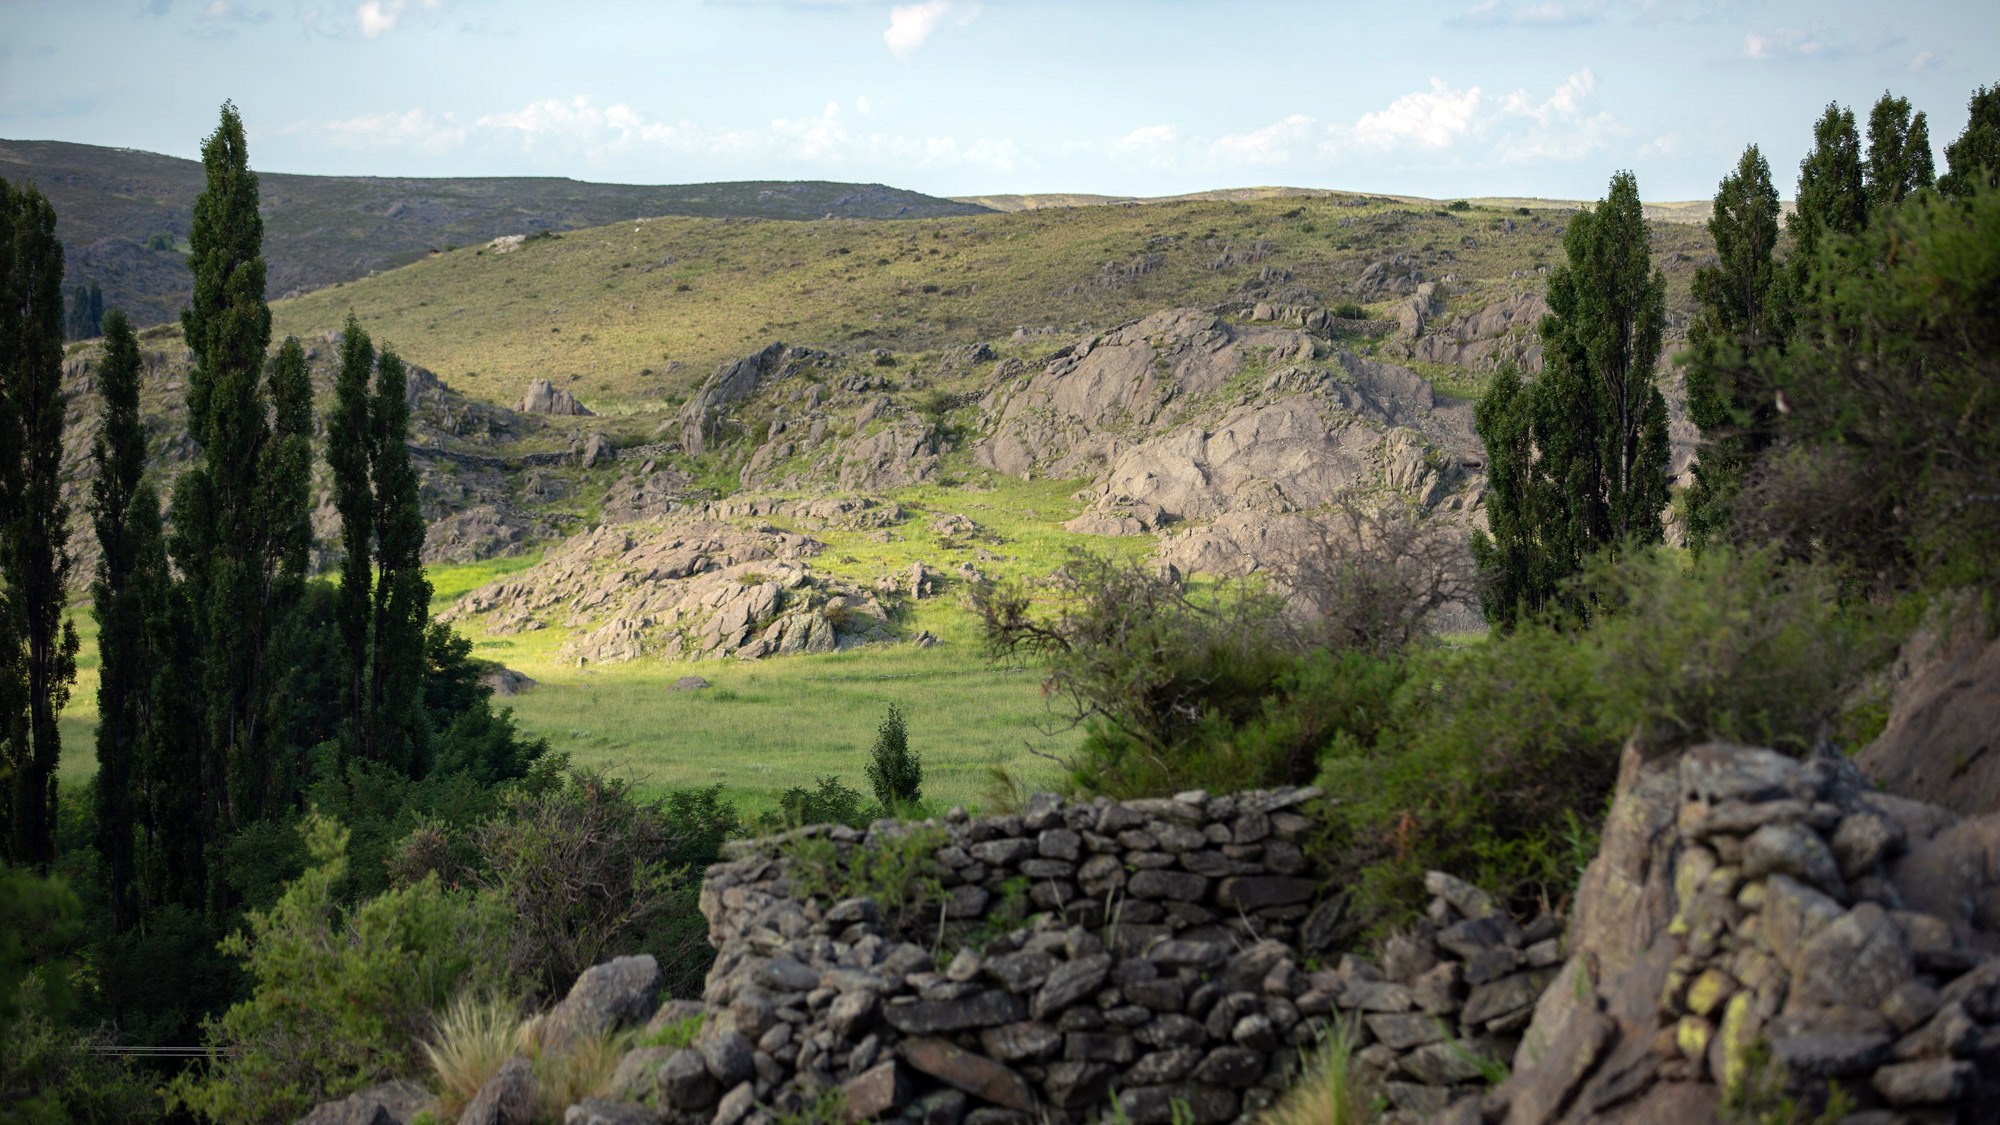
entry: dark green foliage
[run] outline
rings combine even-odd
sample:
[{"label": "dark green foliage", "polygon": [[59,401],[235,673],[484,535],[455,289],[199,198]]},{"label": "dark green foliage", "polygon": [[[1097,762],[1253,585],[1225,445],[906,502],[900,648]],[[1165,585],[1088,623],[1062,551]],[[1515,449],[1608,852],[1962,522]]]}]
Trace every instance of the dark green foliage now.
[{"label": "dark green foliage", "polygon": [[45,870],[53,859],[60,735],[57,721],[74,679],[78,640],[73,624],[64,619],[71,562],[67,544],[69,507],[62,495],[64,398],[61,383],[63,326],[62,255],[53,208],[34,186],[17,189],[0,179],[0,776],[6,782],[5,833],[0,838],[0,856]]},{"label": "dark green foliage", "polygon": [[1846,568],[1854,580],[1878,589],[1951,583],[1991,584],[2000,573],[2000,443],[2000,319],[2000,190],[1983,187],[1961,201],[1911,198],[1862,236],[1828,241],[1815,268],[1821,285],[1801,310],[1798,337],[1783,356],[1766,355],[1749,364],[1746,376],[1778,389],[1788,403],[1778,445],[1763,459],[1738,508],[1746,537],[1775,541],[1797,556],[1823,558]]},{"label": "dark green foliage", "polygon": [[1505,626],[1553,601],[1562,582],[1596,551],[1661,542],[1669,482],[1665,403],[1653,376],[1664,330],[1664,274],[1650,268],[1649,235],[1633,175],[1618,173],[1600,206],[1574,216],[1563,238],[1567,261],[1551,273],[1547,290],[1551,312],[1538,326],[1544,347],[1544,373],[1530,386],[1509,375],[1496,379],[1475,409],[1475,425],[1489,450],[1492,535],[1473,540],[1483,602],[1489,619]]},{"label": "dark green foliage", "polygon": [[793,786],[779,795],[777,816],[765,818],[761,826],[768,831],[777,831],[789,827],[820,824],[840,824],[852,827],[864,827],[872,818],[873,810],[864,807],[864,797],[859,791],[847,786],[836,776],[824,776],[817,779],[814,787]]},{"label": "dark green foliage", "polygon": [[367,761],[388,763],[412,776],[421,776],[430,766],[431,747],[421,699],[430,588],[420,561],[425,526],[418,506],[417,481],[407,450],[408,407],[405,396],[406,374],[400,358],[385,348],[378,358],[368,337],[351,315],[346,325],[333,414],[329,419],[327,457],[333,475],[335,504],[341,520],[343,554],[337,622],[343,650],[344,674],[340,696],[346,720],[342,733],[343,750]]},{"label": "dark green foliage", "polygon": [[503,816],[481,829],[475,838],[490,881],[513,918],[509,971],[547,996],[560,996],[584,969],[626,948],[684,900],[685,883],[700,878],[679,863],[690,837],[706,839],[706,828],[676,825],[660,802],[640,802],[626,781],[578,770],[561,787],[509,795]]},{"label": "dark green foliage", "polygon": [[102,330],[105,314],[102,291],[96,282],[85,284],[80,283],[72,288],[64,322],[65,334],[69,339],[78,340],[98,336]]},{"label": "dark green foliage", "polygon": [[1795,210],[1787,226],[1793,238],[1794,281],[1798,289],[1806,292],[1820,243],[1830,235],[1855,234],[1867,227],[1869,201],[1865,185],[1860,139],[1852,111],[1830,103],[1814,127],[1814,144],[1800,164]]},{"label": "dark green foliage", "polygon": [[299,826],[312,862],[268,910],[250,912],[246,931],[233,934],[222,944],[225,952],[242,963],[253,981],[253,994],[204,1026],[210,1052],[205,1068],[183,1074],[168,1087],[170,1101],[218,1120],[293,1120],[317,1101],[344,1095],[371,1083],[422,1070],[419,1038],[430,1031],[431,1015],[456,994],[499,985],[507,922],[503,902],[491,894],[447,889],[431,879],[346,907],[335,891],[346,875],[348,833],[328,817],[310,816]]},{"label": "dark green foliage", "polygon": [[906,728],[901,709],[892,703],[880,726],[872,750],[872,756],[865,773],[881,808],[890,814],[916,806],[921,801],[922,767],[920,758],[908,749]]},{"label": "dark green foliage", "polygon": [[1991,87],[1980,86],[1968,101],[1969,118],[1963,133],[1944,148],[1948,172],[1937,183],[1940,193],[1953,198],[1969,198],[1979,186],[2000,187],[2000,82]]},{"label": "dark green foliage", "polygon": [[1338,319],[1360,320],[1368,318],[1366,310],[1358,304],[1347,302],[1335,306],[1329,310],[1330,315]]},{"label": "dark green foliage", "polygon": [[154,677],[164,658],[157,645],[157,623],[170,590],[158,497],[144,478],[145,432],[139,413],[140,353],[129,322],[121,310],[107,316],[100,380],[104,402],[101,427],[91,450],[97,476],[91,486],[90,513],[101,551],[92,588],[93,611],[97,621],[99,665],[96,797],[97,842],[114,929],[124,930],[136,917],[133,893],[138,867],[138,832],[146,810],[141,805],[145,781],[138,759],[152,751],[156,735]]},{"label": "dark green foliage", "polygon": [[1907,99],[1893,96],[1886,91],[1871,110],[1868,126],[1868,154],[1864,177],[1869,205],[1878,211],[1897,204],[1910,194],[1933,185],[1934,168],[1925,113],[1917,112],[1913,115]]},{"label": "dark green foliage", "polygon": [[997,656],[1029,655],[1048,664],[1044,693],[1063,721],[1086,726],[1086,739],[1068,764],[1066,784],[1074,791],[1126,796],[1157,795],[1198,786],[1224,791],[1259,783],[1266,763],[1248,763],[1231,754],[1215,760],[1196,751],[1212,744],[1215,731],[1236,729],[1264,713],[1266,693],[1291,666],[1300,649],[1282,598],[1250,587],[1232,587],[1210,593],[1193,592],[1169,576],[1134,565],[1080,554],[1063,568],[1058,589],[1063,601],[1055,618],[1032,619],[1027,591],[1015,588],[987,589],[974,594],[990,650]]},{"label": "dark green foliage", "polygon": [[[192,759],[178,765],[199,773],[202,808],[194,830],[210,844],[289,807],[300,764],[284,743],[287,663],[281,644],[302,588],[310,534],[308,519],[310,395],[302,348],[289,340],[271,367],[268,390],[262,377],[270,332],[256,175],[249,170],[241,122],[233,106],[224,104],[219,127],[202,146],[209,185],[195,203],[189,263],[194,279],[193,300],[182,316],[183,334],[194,356],[187,395],[190,430],[202,446],[202,459],[182,475],[175,489],[170,550],[183,578],[198,713]],[[211,904],[220,885],[210,879]]]},{"label": "dark green foliage", "polygon": [[1697,269],[1691,289],[1700,307],[1690,328],[1685,370],[1689,418],[1701,429],[1702,445],[1693,469],[1694,481],[1685,498],[1688,545],[1699,553],[1728,525],[1730,506],[1753,459],[1773,441],[1776,412],[1773,398],[1731,378],[1739,356],[1782,346],[1791,326],[1789,291],[1775,255],[1780,232],[1780,204],[1767,164],[1755,144],[1746,148],[1735,171],[1721,180],[1708,228],[1716,244],[1716,262]]}]

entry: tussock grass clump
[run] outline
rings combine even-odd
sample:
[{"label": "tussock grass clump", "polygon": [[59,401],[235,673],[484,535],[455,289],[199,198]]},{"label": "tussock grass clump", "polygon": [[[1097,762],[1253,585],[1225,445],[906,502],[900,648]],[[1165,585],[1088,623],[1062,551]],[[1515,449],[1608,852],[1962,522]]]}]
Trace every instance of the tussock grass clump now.
[{"label": "tussock grass clump", "polygon": [[420,1047],[433,1072],[441,1113],[453,1120],[510,1056],[525,1052],[524,1032],[530,1026],[521,1017],[516,1004],[501,995],[463,992],[436,1016],[433,1033]]},{"label": "tussock grass clump", "polygon": [[1297,1080],[1280,1101],[1261,1116],[1259,1125],[1357,1125],[1374,1120],[1377,1114],[1373,1097],[1353,1065],[1358,1036],[1354,1024],[1341,1020],[1326,1034],[1317,1050],[1307,1058]]}]

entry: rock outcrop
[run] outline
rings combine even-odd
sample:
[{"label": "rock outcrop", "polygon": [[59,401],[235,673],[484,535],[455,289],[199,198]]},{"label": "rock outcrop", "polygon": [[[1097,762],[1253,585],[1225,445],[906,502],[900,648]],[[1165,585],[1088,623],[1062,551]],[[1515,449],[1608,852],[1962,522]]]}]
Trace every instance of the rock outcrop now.
[{"label": "rock outcrop", "polygon": [[[1855,756],[1858,764],[1892,793],[1945,806],[1956,813],[1971,815],[2000,810],[2000,639],[1986,639],[1975,625],[1954,630],[1934,625],[1921,631],[1900,662],[1910,669],[1896,690],[1886,729]],[[1965,604],[1952,618],[1959,621],[1978,621],[1982,616],[1976,604]]]},{"label": "rock outcrop", "polygon": [[516,410],[526,414],[585,416],[592,414],[568,390],[556,387],[545,377],[533,380]]},{"label": "rock outcrop", "polygon": [[1816,1106],[1837,1093],[1863,1114],[1848,1121],[1994,1120],[2000,1107],[2000,813],[1962,822],[1943,809],[1877,793],[1849,763],[1826,757],[1802,763],[1769,751],[1711,743],[1659,761],[1628,748],[1602,846],[1580,888],[1562,970],[1540,999],[1508,1082],[1490,1099],[1488,1119],[1526,1125],[1550,1122],[1673,1122],[1717,1119],[1726,1091],[1773,1106],[1781,1096]]},{"label": "rock outcrop", "polygon": [[821,547],[807,535],[780,531],[768,525],[746,529],[696,514],[695,518],[665,523],[607,526],[567,540],[535,566],[466,595],[448,616],[481,615],[484,631],[502,636],[557,625],[577,631],[558,650],[565,656],[595,662],[628,660],[644,655],[759,658],[765,655],[824,652],[888,637],[887,612],[874,593],[817,575],[806,563]]}]

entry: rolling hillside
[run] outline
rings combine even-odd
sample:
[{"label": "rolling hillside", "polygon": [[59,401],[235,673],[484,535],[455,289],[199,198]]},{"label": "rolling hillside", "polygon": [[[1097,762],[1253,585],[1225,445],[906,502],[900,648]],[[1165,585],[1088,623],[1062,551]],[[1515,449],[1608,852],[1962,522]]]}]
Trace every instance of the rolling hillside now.
[{"label": "rolling hillside", "polygon": [[[651,186],[591,183],[555,177],[399,178],[294,175],[264,172],[261,181],[270,295],[301,293],[392,268],[449,246],[474,244],[504,235],[588,227],[627,218],[658,215],[737,216],[779,219],[935,217],[979,213],[983,208],[882,186],[816,182],[751,182]],[[56,205],[71,283],[95,282],[104,288],[107,307],[122,306],[142,325],[176,317],[190,283],[183,258],[192,202],[204,183],[200,163],[151,153],[61,142],[0,140],[0,178],[35,181]]]}]

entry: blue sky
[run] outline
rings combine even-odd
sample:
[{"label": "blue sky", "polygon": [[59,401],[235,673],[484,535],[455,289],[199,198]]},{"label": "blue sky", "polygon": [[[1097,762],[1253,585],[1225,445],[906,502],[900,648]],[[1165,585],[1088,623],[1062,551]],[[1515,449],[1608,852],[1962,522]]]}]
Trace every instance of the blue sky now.
[{"label": "blue sky", "polygon": [[1747,142],[1761,144],[1787,197],[1817,113],[1830,100],[1866,109],[1887,88],[1927,112],[1937,154],[1963,128],[1971,88],[2000,82],[2000,3],[1660,0],[1370,0],[1366,3],[1140,0],[682,0],[533,3],[472,0],[0,0],[0,137],[58,139],[194,156],[223,99],[236,101],[250,130],[253,163],[264,171],[400,175],[549,174],[641,184],[753,178],[877,181],[937,194],[1038,191],[1163,194],[1217,187],[1278,184],[1415,194],[1597,198],[1614,169],[1633,168],[1651,200],[1707,198]]}]

